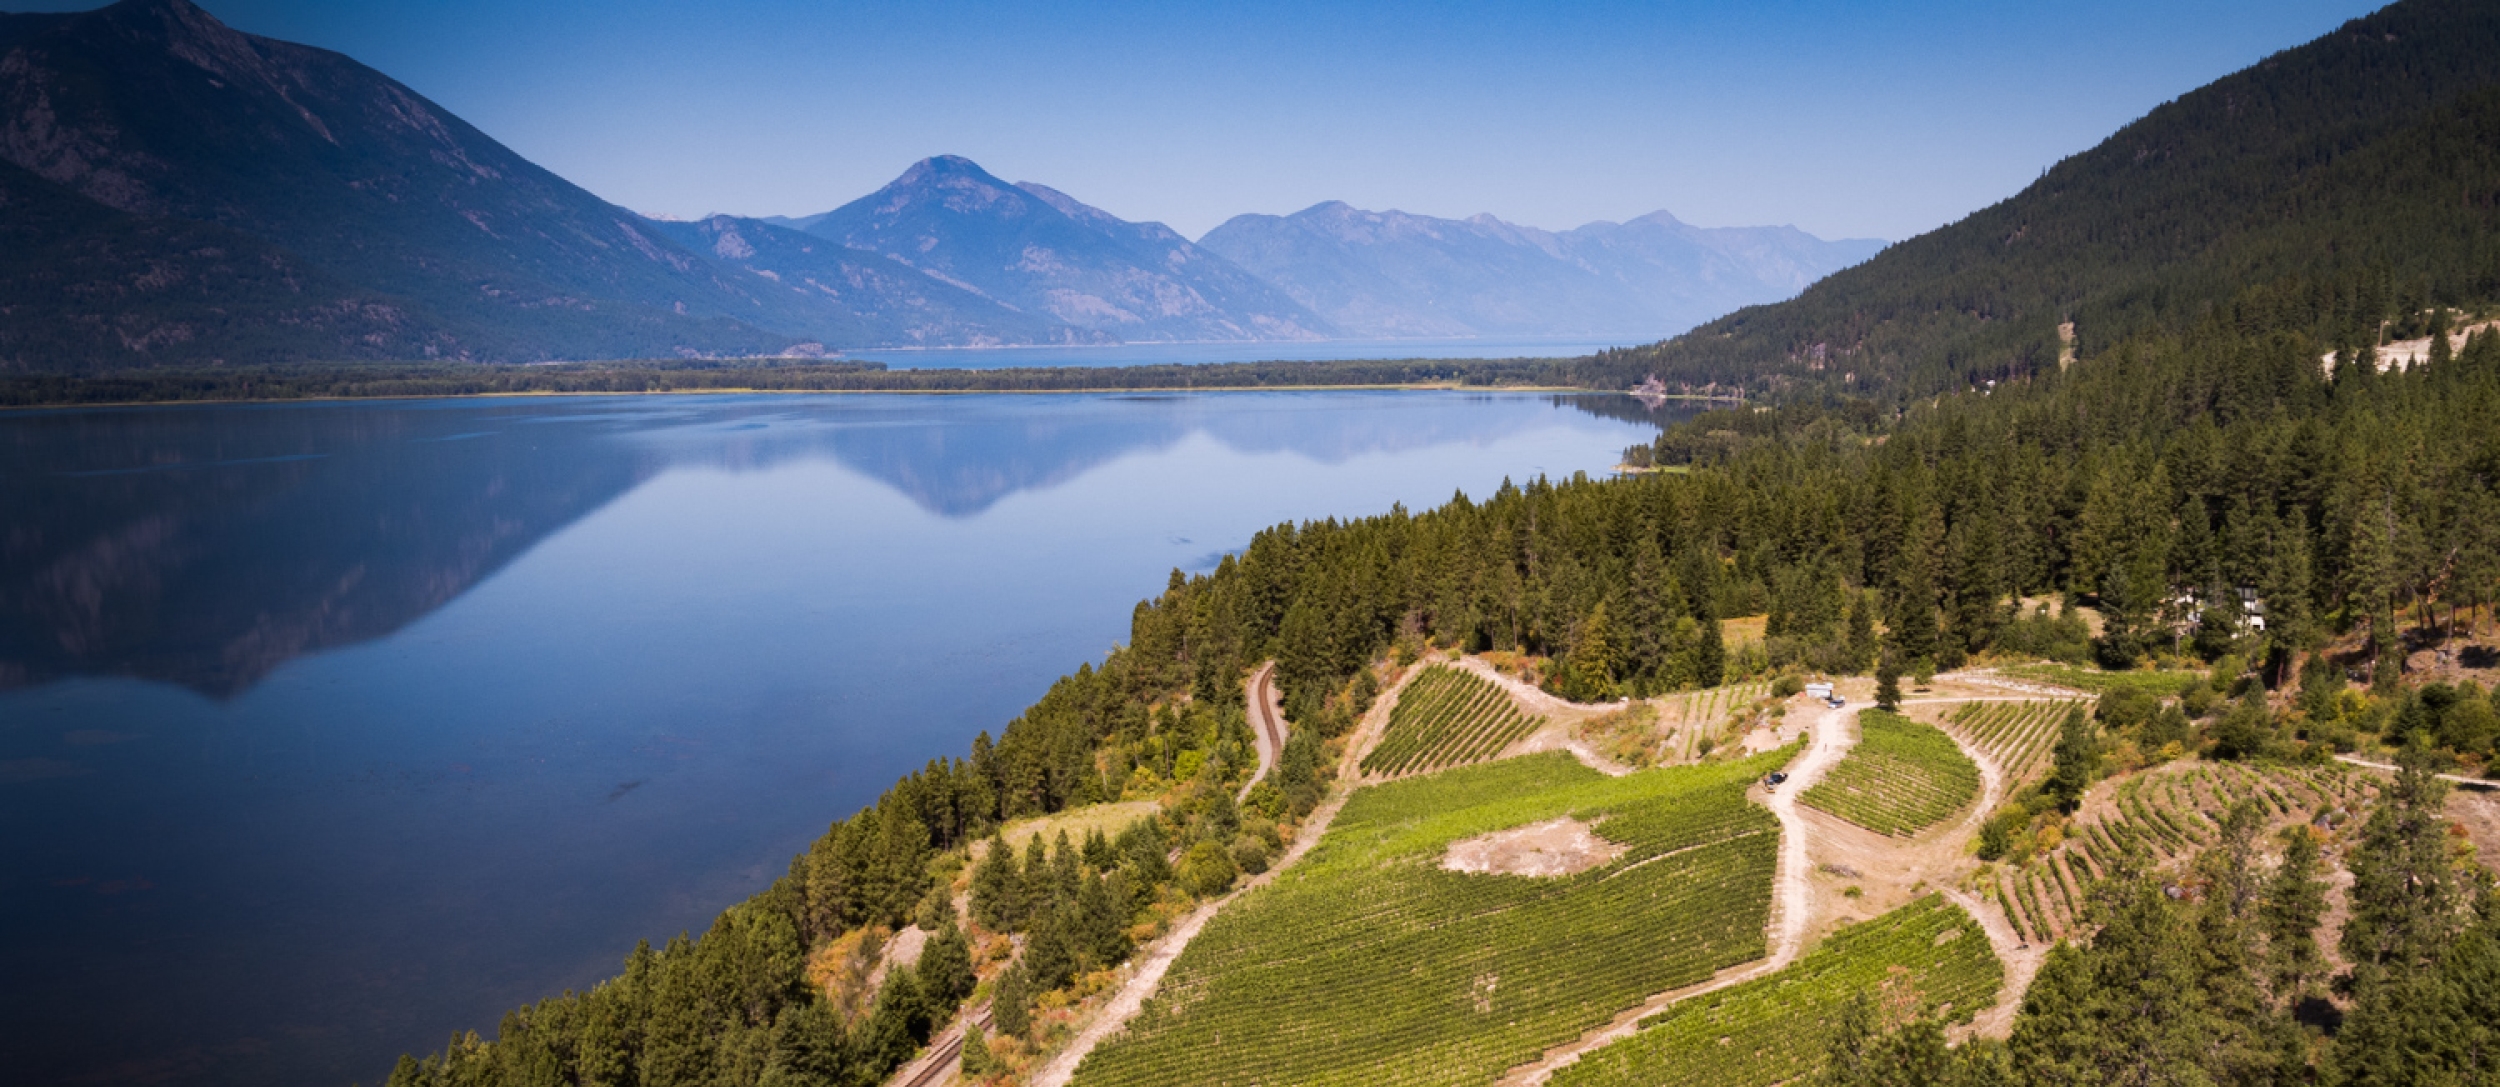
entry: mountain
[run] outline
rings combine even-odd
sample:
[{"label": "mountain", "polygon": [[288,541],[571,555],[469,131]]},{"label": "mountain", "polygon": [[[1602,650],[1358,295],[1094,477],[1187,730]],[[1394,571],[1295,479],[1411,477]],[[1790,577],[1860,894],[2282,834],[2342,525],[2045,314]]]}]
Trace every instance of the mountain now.
[{"label": "mountain", "polygon": [[652,220],[652,230],[740,276],[754,278],[742,286],[762,296],[785,292],[840,308],[819,325],[827,342],[843,345],[984,345],[1100,342],[1109,339],[1008,307],[980,293],[933,277],[898,261],[759,219],[717,215],[695,222]]},{"label": "mountain", "polygon": [[1129,223],[1037,183],[1007,184],[963,157],[942,156],[919,161],[888,186],[830,212],[788,221],[806,232],[858,249],[873,251],[1005,305],[1085,331],[1125,341],[1312,340],[1332,337],[1338,330],[1285,293],[1158,223]]},{"label": "mountain", "polygon": [[2379,337],[2381,315],[2411,322],[2432,302],[2477,303],[2500,295],[2500,4],[2471,0],[2405,0],[2162,105],[2093,148],[2059,163],[2021,193],[1821,281],[1792,301],[1739,312],[1660,345],[1600,357],[1605,383],[1632,383],[1653,372],[1672,383],[1739,382],[1760,388],[1804,381],[1923,394],[2055,368],[2068,347],[2087,360],[2125,337],[2239,307],[2270,326],[2298,325],[2328,344]]},{"label": "mountain", "polygon": [[796,254],[823,289],[801,289],[679,244],[646,220],[546,172],[395,81],[337,53],[235,32],[185,0],[126,0],[89,13],[0,15],[0,193],[9,203],[8,252],[0,255],[0,368],[60,370],[163,363],[448,357],[494,361],[774,353],[798,343],[1057,342],[1079,335],[935,285],[872,255]]},{"label": "mountain", "polygon": [[1883,243],[1860,240],[1827,242],[1790,227],[1713,229],[1690,226],[1661,211],[1623,224],[1600,222],[1559,233],[1514,225],[1484,214],[1463,221],[1358,209],[1332,200],[1290,216],[1240,215],[1201,238],[1199,244],[1276,285],[1350,335],[1372,337],[1505,335],[1524,336],[1624,336],[1643,340],[1676,332],[1747,305],[1787,298],[1816,279],[1874,254]]}]

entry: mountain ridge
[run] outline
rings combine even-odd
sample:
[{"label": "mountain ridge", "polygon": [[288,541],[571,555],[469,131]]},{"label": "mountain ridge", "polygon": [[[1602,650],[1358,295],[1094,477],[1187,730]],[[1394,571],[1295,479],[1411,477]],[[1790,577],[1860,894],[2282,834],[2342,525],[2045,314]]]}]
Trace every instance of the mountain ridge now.
[{"label": "mountain ridge", "polygon": [[1512,223],[1487,214],[1451,220],[1393,210],[1372,212],[1332,199],[1287,216],[1239,215],[1202,236],[1201,244],[1279,285],[1287,293],[1354,335],[1397,336],[1665,334],[1751,304],[1789,296],[1821,275],[1871,255],[1882,243],[1863,239],[1824,241],[1791,227],[1699,228],[1659,211],[1620,223],[1601,221],[1558,232]]},{"label": "mountain ridge", "polygon": [[1330,338],[1335,329],[1276,289],[1159,223],[1130,223],[1038,183],[1008,184],[961,156],[942,155],[920,160],[883,188],[824,213],[788,221],[809,233],[890,258],[1020,310],[1129,341],[1234,340],[1315,340]]}]

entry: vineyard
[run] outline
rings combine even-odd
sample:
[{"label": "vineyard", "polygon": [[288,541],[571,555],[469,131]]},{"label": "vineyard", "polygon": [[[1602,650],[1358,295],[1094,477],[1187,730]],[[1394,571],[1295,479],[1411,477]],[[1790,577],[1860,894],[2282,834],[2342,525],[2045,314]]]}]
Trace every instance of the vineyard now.
[{"label": "vineyard", "polygon": [[1802,796],[1802,803],[1869,829],[1893,836],[1909,836],[1944,820],[1971,804],[1980,791],[1980,771],[1949,736],[1933,727],[1890,713],[1872,709],[1860,712],[1861,740],[1842,761]]},{"label": "vineyard", "polygon": [[1364,774],[1392,777],[1484,761],[1538,729],[1544,719],[1524,716],[1507,693],[1491,682],[1457,668],[1435,664],[1413,680],[1399,696],[1380,744],[1360,763]]},{"label": "vineyard", "polygon": [[1770,694],[1767,682],[1749,682],[1670,695],[1658,700],[1663,728],[1672,730],[1668,743],[1669,757],[1689,761],[1706,753],[1701,742],[1705,738],[1717,740],[1725,730],[1728,716]]},{"label": "vineyard", "polygon": [[2028,863],[1997,872],[1994,891],[2011,921],[2029,942],[2045,942],[2077,933],[2087,885],[2108,872],[2124,855],[2157,865],[2195,854],[2216,837],[2220,815],[2245,798],[2256,800],[2270,823],[2306,821],[2322,810],[2358,807],[2367,801],[2372,787],[2368,778],[2338,765],[2258,770],[2233,763],[2172,763],[2116,783],[2106,805],[2091,805],[2068,829],[2061,845]]},{"label": "vineyard", "polygon": [[1951,727],[2002,766],[2010,789],[2044,774],[2061,727],[2071,709],[2084,703],[2072,701],[2000,701],[1964,703],[1950,717]]},{"label": "vineyard", "polygon": [[[1661,991],[1683,986],[1762,955],[1779,839],[1777,820],[1744,797],[1748,783],[1796,755],[1794,746],[1747,760],[1605,777],[1554,751],[1365,788],[1355,795],[1308,858],[1216,916],[1173,965],[1158,991],[1125,1030],[1089,1055],[1074,1077],[1078,1087],[1172,1084],[1480,1084]],[[1440,867],[1452,842],[1565,816],[1579,818],[1628,850],[1611,864],[1561,878],[1461,874]]]},{"label": "vineyard", "polygon": [[1993,1003],[2003,979],[2002,968],[1977,924],[1957,907],[1933,895],[1882,916],[1838,931],[1802,959],[1777,974],[1683,1001],[1641,1023],[1639,1031],[1558,1071],[1551,1081],[1557,1087],[1604,1087],[1665,1084],[1764,1085],[1793,1081],[1815,1070],[1826,1058],[1830,1032],[1845,1004],[1864,992],[1892,1009],[1910,1004],[1961,1022]]}]

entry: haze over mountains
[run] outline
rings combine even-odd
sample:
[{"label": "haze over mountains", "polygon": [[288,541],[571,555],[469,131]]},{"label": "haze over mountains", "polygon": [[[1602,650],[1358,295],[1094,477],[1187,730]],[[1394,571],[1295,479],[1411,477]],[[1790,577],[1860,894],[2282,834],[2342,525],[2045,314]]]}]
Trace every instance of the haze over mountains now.
[{"label": "haze over mountains", "polygon": [[1600,222],[1558,233],[1511,224],[1485,214],[1456,221],[1392,211],[1372,213],[1331,200],[1290,216],[1242,215],[1215,228],[1200,244],[1276,285],[1351,336],[1382,337],[1612,335],[1647,341],[1747,306],[1788,297],[1826,275],[1872,256],[1885,244],[1874,240],[1825,241],[1791,227],[1700,229],[1660,211],[1621,224]]},{"label": "haze over mountains", "polygon": [[653,222],[541,169],[391,78],[336,53],[236,32],[185,0],[126,0],[91,13],[0,14],[0,369],[27,371],[303,360],[454,358],[493,361],[814,353],[851,347],[1187,341],[1306,341],[1336,338],[1487,335],[1658,338],[1745,304],[1776,300],[1878,248],[1872,243],[1826,243],[1787,228],[1707,231],[1659,215],[1554,234],[1480,217],[1462,222],[1325,205],[1290,217],[1241,216],[1196,245],[1160,224],[1128,222],[1038,183],[1007,184],[962,157],[928,158],[878,192],[805,219]]}]

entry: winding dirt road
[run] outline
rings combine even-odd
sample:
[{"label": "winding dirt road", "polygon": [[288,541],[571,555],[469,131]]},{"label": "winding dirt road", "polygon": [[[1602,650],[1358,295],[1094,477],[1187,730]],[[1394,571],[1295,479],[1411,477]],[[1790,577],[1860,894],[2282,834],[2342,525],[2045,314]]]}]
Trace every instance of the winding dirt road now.
[{"label": "winding dirt road", "polygon": [[1281,711],[1281,698],[1273,683],[1274,661],[1263,663],[1251,676],[1246,685],[1246,703],[1258,761],[1255,772],[1236,795],[1236,802],[1246,801],[1251,790],[1270,773],[1279,758],[1287,736],[1287,725]]}]

